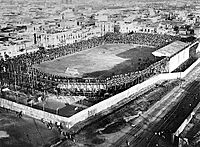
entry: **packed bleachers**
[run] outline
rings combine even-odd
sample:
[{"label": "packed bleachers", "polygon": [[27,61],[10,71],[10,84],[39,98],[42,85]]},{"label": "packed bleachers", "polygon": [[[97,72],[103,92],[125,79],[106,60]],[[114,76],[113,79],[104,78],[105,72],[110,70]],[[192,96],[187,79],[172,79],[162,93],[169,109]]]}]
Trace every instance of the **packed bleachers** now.
[{"label": "packed bleachers", "polygon": [[160,47],[179,38],[167,35],[149,34],[139,33],[129,34],[109,33],[104,36],[90,39],[86,41],[82,41],[67,45],[62,47],[49,49],[40,48],[40,50],[36,52],[21,55],[11,58],[5,54],[5,59],[2,58],[0,61],[0,75],[1,85],[7,85],[11,87],[16,88],[16,86],[20,87],[26,91],[31,93],[35,90],[42,91],[47,91],[51,93],[58,94],[62,93],[66,94],[93,96],[91,97],[101,96],[105,97],[106,94],[112,95],[122,91],[142,81],[151,76],[161,72],[166,72],[166,69],[164,67],[168,59],[164,59],[160,61],[155,61],[155,63],[151,65],[145,65],[143,70],[119,75],[115,75],[111,77],[107,77],[106,79],[95,79],[73,78],[64,77],[43,72],[33,67],[33,65],[42,63],[46,61],[53,60],[60,57],[87,49],[95,47],[107,43],[113,43],[136,44],[152,46]]},{"label": "packed bleachers", "polygon": [[167,35],[153,34],[136,33],[128,34],[120,34],[112,33],[105,36],[106,43],[117,43],[134,44],[138,44],[142,45],[153,46],[157,47],[162,46],[174,40],[176,37],[171,36]]}]

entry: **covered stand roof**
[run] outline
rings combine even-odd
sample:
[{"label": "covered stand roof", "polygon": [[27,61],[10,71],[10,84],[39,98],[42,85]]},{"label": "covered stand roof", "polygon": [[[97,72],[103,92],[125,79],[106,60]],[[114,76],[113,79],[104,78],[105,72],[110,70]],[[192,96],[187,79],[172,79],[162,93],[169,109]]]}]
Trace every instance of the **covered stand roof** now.
[{"label": "covered stand roof", "polygon": [[165,46],[151,53],[155,56],[160,57],[164,56],[166,57],[170,57],[174,55],[186,47],[188,44],[181,41],[176,41],[172,43],[167,45],[168,46]]}]

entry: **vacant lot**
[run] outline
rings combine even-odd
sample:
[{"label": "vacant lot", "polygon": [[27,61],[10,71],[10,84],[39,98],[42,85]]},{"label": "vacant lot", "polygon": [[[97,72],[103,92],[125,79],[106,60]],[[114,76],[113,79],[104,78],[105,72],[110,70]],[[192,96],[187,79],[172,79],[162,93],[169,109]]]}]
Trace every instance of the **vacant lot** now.
[{"label": "vacant lot", "polygon": [[14,112],[10,112],[2,111],[2,109],[0,109],[0,147],[42,147],[49,146],[50,144],[55,142],[59,138],[59,134],[55,129],[53,130],[48,130],[46,126],[39,121],[28,117],[23,116],[22,118],[17,118],[15,113]]},{"label": "vacant lot", "polygon": [[[65,56],[54,60],[42,63],[39,65],[35,65],[35,67],[45,72],[62,76],[75,77],[96,77],[103,78],[117,74],[126,73],[128,72],[137,70],[139,65],[138,62],[142,62],[145,60],[153,61],[154,57],[151,53],[157,49],[150,47],[145,47],[133,45],[125,44],[106,44],[108,45],[104,45],[94,48],[83,51],[70,55]],[[74,75],[67,71],[75,71],[79,73],[75,75]],[[70,70],[66,71],[67,67]]]}]

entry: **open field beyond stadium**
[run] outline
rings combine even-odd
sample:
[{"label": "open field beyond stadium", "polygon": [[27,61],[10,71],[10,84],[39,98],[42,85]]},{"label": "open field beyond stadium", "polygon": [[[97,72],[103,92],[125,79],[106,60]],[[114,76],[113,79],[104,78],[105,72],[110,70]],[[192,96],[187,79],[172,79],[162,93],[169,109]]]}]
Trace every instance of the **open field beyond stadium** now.
[{"label": "open field beyond stadium", "polygon": [[[156,50],[156,48],[125,44],[108,44],[86,50],[73,54],[69,55],[50,61],[39,64],[41,65],[36,65],[34,66],[44,72],[52,74],[61,76],[76,77],[82,77],[103,78],[118,74],[123,74],[129,72],[136,71],[140,65],[139,62],[146,62],[154,60],[154,56],[151,53]],[[73,74],[72,72],[79,73],[77,74]]]}]

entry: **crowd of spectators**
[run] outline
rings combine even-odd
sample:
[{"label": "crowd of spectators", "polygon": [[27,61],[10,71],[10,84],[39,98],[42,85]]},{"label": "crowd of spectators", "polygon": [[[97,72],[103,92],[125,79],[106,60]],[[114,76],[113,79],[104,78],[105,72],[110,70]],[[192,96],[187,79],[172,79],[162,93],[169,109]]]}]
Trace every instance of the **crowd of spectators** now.
[{"label": "crowd of spectators", "polygon": [[125,34],[121,34],[112,33],[106,36],[105,35],[106,43],[116,43],[133,44],[145,45],[150,46],[159,47],[169,43],[170,42],[175,41],[173,40],[178,39],[180,38],[168,35],[152,34],[139,33]]},{"label": "crowd of spectators", "polygon": [[[42,91],[46,90],[52,93],[59,91],[57,86],[61,83],[63,84],[70,85],[76,94],[77,89],[72,86],[77,83],[85,85],[85,83],[92,83],[88,85],[94,86],[95,84],[99,85],[102,83],[107,86],[98,86],[101,90],[108,91],[114,88],[115,90],[123,85],[126,88],[130,83],[134,84],[137,79],[141,79],[141,77],[148,77],[158,71],[162,71],[162,66],[167,60],[161,60],[163,61],[155,64],[157,65],[152,65],[146,70],[134,72],[118,75],[114,75],[113,77],[109,77],[105,79],[90,79],[72,78],[64,77],[43,72],[33,67],[33,65],[42,63],[46,61],[53,60],[60,57],[87,49],[102,45],[102,44],[107,43],[114,44],[112,43],[136,44],[152,46],[160,47],[179,38],[167,35],[149,34],[140,33],[126,34],[113,33],[109,33],[101,37],[91,39],[78,42],[57,48],[47,49],[41,47],[38,51],[30,53],[19,55],[15,57],[11,58],[5,53],[5,59],[2,58],[0,61],[0,75],[1,85],[15,85],[29,89],[36,89]],[[88,89],[81,89],[81,91],[92,91],[86,87],[88,86],[82,86]],[[98,90],[91,88],[93,91],[97,92]]]}]

